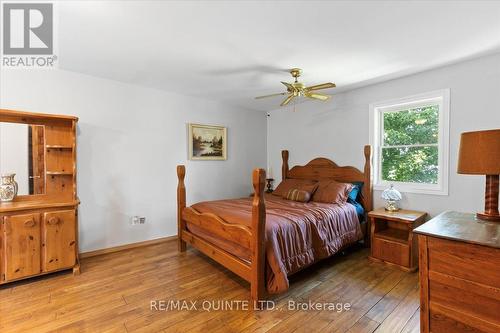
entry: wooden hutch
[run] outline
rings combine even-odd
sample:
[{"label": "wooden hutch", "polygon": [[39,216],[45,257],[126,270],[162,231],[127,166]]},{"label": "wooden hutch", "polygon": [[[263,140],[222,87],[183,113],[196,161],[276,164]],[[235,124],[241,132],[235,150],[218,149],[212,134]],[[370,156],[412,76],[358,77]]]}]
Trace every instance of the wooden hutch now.
[{"label": "wooden hutch", "polygon": [[[29,193],[17,196],[12,202],[0,202],[0,284],[71,268],[74,274],[79,274],[80,270],[78,255],[78,208],[76,168],[76,126],[78,118],[70,116],[64,116],[32,113],[0,109],[0,125],[5,123],[25,125],[28,129],[29,137],[26,141],[29,146]],[[4,136],[4,144],[9,144]]]}]

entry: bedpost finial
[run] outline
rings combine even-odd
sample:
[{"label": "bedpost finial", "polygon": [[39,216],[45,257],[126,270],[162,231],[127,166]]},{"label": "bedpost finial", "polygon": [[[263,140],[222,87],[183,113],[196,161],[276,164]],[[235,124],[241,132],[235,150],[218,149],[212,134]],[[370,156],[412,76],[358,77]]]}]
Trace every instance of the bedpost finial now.
[{"label": "bedpost finial", "polygon": [[266,173],[264,169],[263,169],[258,168],[253,170],[253,185],[255,192],[262,196],[264,192]]},{"label": "bedpost finial", "polygon": [[288,176],[289,167],[288,164],[289,154],[288,150],[282,150],[282,180],[285,180]]},{"label": "bedpost finial", "polygon": [[282,152],[281,152],[283,160],[288,160],[289,154],[288,150],[282,150]]},{"label": "bedpost finial", "polygon": [[372,149],[371,145],[365,145],[364,148],[364,154],[366,159],[369,159],[371,157]]},{"label": "bedpost finial", "polygon": [[177,173],[178,179],[183,180],[184,180],[185,176],[185,166],[183,165],[177,165]]}]

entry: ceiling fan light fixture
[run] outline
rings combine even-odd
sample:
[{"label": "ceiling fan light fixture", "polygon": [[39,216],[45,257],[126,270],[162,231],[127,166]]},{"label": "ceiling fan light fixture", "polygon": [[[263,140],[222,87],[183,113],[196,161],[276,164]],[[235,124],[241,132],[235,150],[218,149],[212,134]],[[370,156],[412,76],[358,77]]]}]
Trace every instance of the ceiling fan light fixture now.
[{"label": "ceiling fan light fixture", "polygon": [[286,106],[292,99],[300,97],[305,97],[318,100],[325,101],[329,100],[331,96],[315,92],[316,90],[327,89],[337,87],[334,83],[329,82],[312,86],[306,87],[302,82],[298,82],[298,77],[300,77],[302,73],[302,69],[298,68],[292,68],[290,71],[291,76],[295,79],[293,83],[289,83],[282,81],[280,82],[287,87],[287,92],[255,97],[258,99],[275,96],[282,95],[288,95],[286,99],[279,106]]}]

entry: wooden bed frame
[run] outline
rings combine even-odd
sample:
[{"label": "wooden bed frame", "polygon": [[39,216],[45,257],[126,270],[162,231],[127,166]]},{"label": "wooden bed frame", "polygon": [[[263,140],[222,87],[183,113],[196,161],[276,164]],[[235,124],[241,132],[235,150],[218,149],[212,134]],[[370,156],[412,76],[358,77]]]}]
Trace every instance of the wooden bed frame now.
[{"label": "wooden bed frame", "polygon": [[[186,207],[185,169],[185,165],[177,165],[178,182],[177,193],[178,223],[178,248],[180,252],[186,251],[186,243],[190,244],[197,249],[244,279],[250,283],[251,288],[251,300],[256,301],[263,300],[266,295],[265,268],[265,232],[266,214],[264,194],[265,180],[265,170],[256,168],[253,172],[253,181],[254,193],[252,207],[252,215],[251,228],[242,225],[230,224],[215,214],[209,213],[201,213],[190,207]],[[287,150],[282,150],[282,179],[310,179],[314,180],[331,179],[341,182],[363,182],[361,203],[367,213],[372,209],[371,157],[372,153],[371,146],[367,145],[364,148],[365,163],[363,172],[353,166],[339,166],[331,160],[324,158],[317,158],[312,160],[304,166],[295,166],[289,170],[288,162],[289,154]],[[225,239],[229,239],[245,247],[252,249],[251,262],[249,263],[188,231],[186,227],[186,221],[201,228],[208,229],[213,233]],[[363,229],[365,244],[367,244],[369,237],[369,229],[366,224],[369,219],[365,218]]]}]

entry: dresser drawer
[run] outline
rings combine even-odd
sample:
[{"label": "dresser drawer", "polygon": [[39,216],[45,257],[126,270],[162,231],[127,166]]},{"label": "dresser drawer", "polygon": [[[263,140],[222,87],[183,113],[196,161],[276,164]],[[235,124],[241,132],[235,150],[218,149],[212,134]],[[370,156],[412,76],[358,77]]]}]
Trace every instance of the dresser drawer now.
[{"label": "dresser drawer", "polygon": [[496,324],[474,316],[455,311],[454,310],[431,302],[430,304],[429,319],[429,330],[424,329],[420,331],[423,333],[427,332],[436,333],[498,333],[500,330],[500,326],[496,325]]},{"label": "dresser drawer", "polygon": [[380,238],[374,237],[372,247],[372,256],[375,258],[406,267],[410,267],[410,255],[409,246],[401,243]]},{"label": "dresser drawer", "polygon": [[429,282],[429,299],[431,304],[439,304],[448,309],[448,313],[454,311],[461,314],[458,319],[463,321],[464,316],[471,316],[495,324],[500,328],[500,318],[499,314],[500,308],[500,290],[463,280],[443,274],[431,274]]},{"label": "dresser drawer", "polygon": [[428,244],[429,271],[434,271],[467,280],[491,286],[496,288],[500,288],[500,250],[493,248],[461,242],[452,241],[429,237]]}]

